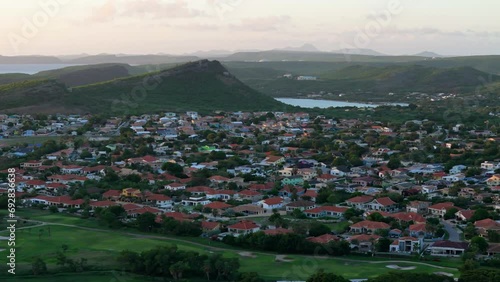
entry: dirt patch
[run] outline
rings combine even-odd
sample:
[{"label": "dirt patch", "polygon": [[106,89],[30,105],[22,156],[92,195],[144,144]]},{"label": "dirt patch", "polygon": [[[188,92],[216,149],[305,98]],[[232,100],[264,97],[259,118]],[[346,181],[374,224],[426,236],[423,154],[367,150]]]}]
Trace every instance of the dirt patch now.
[{"label": "dirt patch", "polygon": [[286,255],[276,255],[275,262],[291,262],[294,260],[290,258],[285,256]]},{"label": "dirt patch", "polygon": [[402,270],[411,270],[416,269],[416,266],[400,267],[402,266],[394,265],[387,265],[386,267],[391,269]]},{"label": "dirt patch", "polygon": [[445,272],[434,272],[434,274],[439,275],[451,277],[455,276],[451,273]]},{"label": "dirt patch", "polygon": [[254,258],[256,258],[256,255],[252,254],[254,253],[248,252],[239,252],[238,254],[243,257]]}]

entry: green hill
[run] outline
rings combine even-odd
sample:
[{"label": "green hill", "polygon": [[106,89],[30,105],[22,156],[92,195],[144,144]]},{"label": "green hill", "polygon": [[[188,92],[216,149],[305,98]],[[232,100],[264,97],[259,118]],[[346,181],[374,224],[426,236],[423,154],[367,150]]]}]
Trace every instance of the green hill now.
[{"label": "green hill", "polygon": [[[161,71],[82,86],[67,89],[63,84],[53,80],[31,81],[19,82],[0,86],[0,97],[10,97],[15,102],[0,105],[0,110],[7,110],[11,112],[78,113],[106,113],[110,114],[139,113],[162,111],[180,111],[191,110],[203,112],[210,112],[217,110],[235,111],[240,110],[261,110],[282,109],[285,105],[270,97],[256,91],[244,84],[227,71],[218,61],[202,60]],[[13,99],[20,94],[32,96],[31,101],[24,101],[20,99]]]},{"label": "green hill", "polygon": [[56,80],[64,84],[69,87],[84,85],[89,84],[106,81],[118,78],[130,76],[131,74],[136,72],[134,67],[124,64],[100,64],[96,65],[83,65],[66,67],[52,70],[42,71],[32,75],[20,73],[14,73],[0,74],[0,85],[15,82],[30,80]]},{"label": "green hill", "polygon": [[[439,68],[416,65],[355,65],[342,68],[313,73],[297,72],[290,72],[295,75],[315,75],[319,79],[315,81],[299,81],[275,76],[279,73],[283,74],[285,71],[272,68],[260,72],[241,69],[241,66],[234,67],[233,71],[245,83],[259,91],[275,97],[299,97],[313,92],[338,93],[355,93],[349,99],[356,99],[360,101],[402,101],[405,95],[399,95],[413,92],[438,93],[458,93],[464,95],[471,95],[478,86],[484,86],[482,78],[486,79],[488,84],[500,81],[500,77],[486,73],[470,67]],[[393,92],[398,95],[387,97],[388,92]]]}]

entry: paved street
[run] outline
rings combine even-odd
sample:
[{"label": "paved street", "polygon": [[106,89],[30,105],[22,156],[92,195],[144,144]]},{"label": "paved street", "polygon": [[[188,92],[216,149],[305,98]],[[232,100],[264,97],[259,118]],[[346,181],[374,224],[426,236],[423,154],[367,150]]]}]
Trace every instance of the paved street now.
[{"label": "paved street", "polygon": [[458,230],[453,224],[448,221],[443,220],[441,221],[444,226],[445,230],[449,233],[449,240],[451,241],[458,242],[462,241],[460,239],[460,235],[461,231]]}]

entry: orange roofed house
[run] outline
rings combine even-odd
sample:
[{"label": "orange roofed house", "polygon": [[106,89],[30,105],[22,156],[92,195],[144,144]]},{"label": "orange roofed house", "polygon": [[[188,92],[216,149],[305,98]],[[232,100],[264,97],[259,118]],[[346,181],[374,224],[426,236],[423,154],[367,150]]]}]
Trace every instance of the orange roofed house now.
[{"label": "orange roofed house", "polygon": [[248,234],[256,232],[260,230],[259,226],[254,222],[248,220],[244,220],[234,224],[228,226],[228,231],[234,234],[235,235]]},{"label": "orange roofed house", "polygon": [[370,207],[369,203],[373,200],[373,197],[372,196],[368,196],[364,195],[366,196],[359,196],[346,200],[347,205],[354,208],[362,210],[369,209]]},{"label": "orange roofed house", "polygon": [[386,230],[390,229],[390,225],[386,223],[382,222],[378,222],[366,220],[351,225],[350,227],[350,231],[354,233],[373,233],[378,230]]},{"label": "orange roofed house", "polygon": [[446,211],[452,208],[456,208],[452,202],[445,202],[443,203],[439,203],[428,207],[428,212],[432,215],[439,216],[437,217],[442,217],[445,215]]}]

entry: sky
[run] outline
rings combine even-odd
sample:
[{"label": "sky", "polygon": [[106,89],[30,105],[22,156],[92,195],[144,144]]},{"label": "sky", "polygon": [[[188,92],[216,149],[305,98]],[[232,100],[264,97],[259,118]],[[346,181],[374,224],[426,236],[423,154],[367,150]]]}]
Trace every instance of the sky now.
[{"label": "sky", "polygon": [[366,48],[393,55],[412,54],[424,51],[430,51],[446,55],[467,55],[500,54],[500,23],[498,16],[500,1],[496,0],[471,1],[467,0],[1,0],[0,5],[0,55],[54,55],[114,53],[133,54],[182,54],[203,50],[264,50],[312,44],[322,51],[329,51],[347,48]]}]

